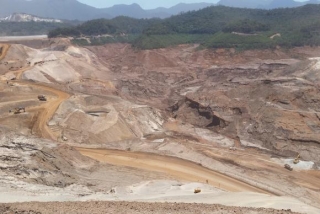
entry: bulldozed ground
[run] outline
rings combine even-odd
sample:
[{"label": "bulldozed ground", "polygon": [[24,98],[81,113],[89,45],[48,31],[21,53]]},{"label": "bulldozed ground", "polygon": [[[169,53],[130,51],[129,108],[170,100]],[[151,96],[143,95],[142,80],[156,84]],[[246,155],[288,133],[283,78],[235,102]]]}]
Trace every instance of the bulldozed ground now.
[{"label": "bulldozed ground", "polygon": [[[55,40],[43,49],[37,49],[17,44],[1,45],[0,68],[1,81],[0,86],[0,156],[1,162],[0,185],[0,203],[27,202],[82,201],[79,206],[72,203],[46,204],[44,211],[42,204],[10,204],[2,205],[3,212],[40,213],[77,213],[91,207],[92,213],[101,213],[103,206],[109,206],[110,212],[119,212],[162,213],[166,212],[185,213],[185,207],[190,207],[189,212],[200,210],[198,205],[182,205],[172,210],[170,204],[141,204],[135,202],[166,202],[220,204],[231,207],[212,205],[202,205],[204,213],[291,213],[287,209],[300,213],[319,213],[320,203],[320,118],[319,71],[320,67],[319,48],[298,48],[286,51],[280,49],[238,52],[232,49],[198,50],[197,46],[185,45],[164,49],[138,51],[125,44],[114,44],[85,48],[71,46],[67,40]],[[26,113],[14,114],[9,111],[24,106]],[[47,102],[37,100],[39,94],[47,96]],[[301,157],[299,164],[293,164],[293,160],[299,153]],[[92,201],[131,201],[116,204],[112,202],[83,202]],[[293,171],[286,170],[283,164],[291,164]],[[118,205],[123,207],[123,211],[111,210]],[[192,192],[198,188],[202,190],[198,195]],[[253,208],[271,208],[279,210],[257,209]],[[92,208],[96,203],[100,206]]]}]

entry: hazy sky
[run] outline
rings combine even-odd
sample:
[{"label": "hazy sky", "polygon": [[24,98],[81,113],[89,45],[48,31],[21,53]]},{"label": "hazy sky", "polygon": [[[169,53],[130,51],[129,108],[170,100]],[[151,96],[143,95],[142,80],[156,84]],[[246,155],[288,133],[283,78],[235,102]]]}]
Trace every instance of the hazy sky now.
[{"label": "hazy sky", "polygon": [[[142,8],[146,9],[150,9],[158,7],[170,7],[182,2],[183,3],[208,2],[206,3],[216,3],[220,0],[78,0],[78,1],[92,6],[101,8],[104,7],[108,7],[112,6],[116,4],[127,4],[138,3]],[[298,1],[307,1],[305,0],[295,0]]]}]

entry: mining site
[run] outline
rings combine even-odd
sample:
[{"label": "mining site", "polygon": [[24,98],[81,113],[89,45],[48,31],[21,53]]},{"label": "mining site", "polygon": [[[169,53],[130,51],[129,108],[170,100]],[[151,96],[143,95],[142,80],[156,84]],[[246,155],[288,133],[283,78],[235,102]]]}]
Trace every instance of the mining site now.
[{"label": "mining site", "polygon": [[70,213],[240,213],[299,213],[316,214],[320,212],[320,47],[300,47],[287,50],[279,48],[274,50],[248,50],[240,52],[233,49],[201,49],[192,44],[149,50],[138,50],[127,44],[112,44],[84,47],[74,45],[66,38],[40,40],[36,38],[19,44],[5,42],[0,45],[0,191],[0,213]]}]

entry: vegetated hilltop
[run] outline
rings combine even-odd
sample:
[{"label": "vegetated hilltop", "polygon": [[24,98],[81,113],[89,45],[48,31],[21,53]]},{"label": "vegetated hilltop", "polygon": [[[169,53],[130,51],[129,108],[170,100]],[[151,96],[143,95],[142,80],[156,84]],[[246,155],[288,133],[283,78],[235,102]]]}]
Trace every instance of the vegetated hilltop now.
[{"label": "vegetated hilltop", "polygon": [[302,6],[308,4],[319,4],[320,2],[317,0],[311,0],[302,2],[293,0],[258,0],[260,1],[254,0],[240,0],[242,1],[236,0],[221,0],[216,4],[220,5],[233,7],[250,8],[270,9],[281,8],[285,8]]},{"label": "vegetated hilltop", "polygon": [[273,48],[277,46],[287,47],[291,47],[307,45],[320,45],[320,39],[319,35],[320,25],[320,5],[306,5],[301,7],[269,10],[234,8],[222,6],[216,6],[210,7],[197,11],[189,12],[168,18],[163,20],[157,19],[148,20],[143,18],[139,20],[130,18],[122,17],[109,20],[93,20],[73,28],[60,28],[50,32],[49,37],[69,36],[78,37],[81,35],[86,36],[94,36],[106,34],[117,35],[114,39],[105,39],[99,38],[98,42],[96,37],[92,41],[84,40],[75,40],[81,44],[98,44],[115,41],[124,40],[119,38],[120,33],[128,35],[135,34],[140,34],[132,40],[128,39],[126,41],[131,42],[134,46],[145,49],[158,48],[185,43],[200,43],[206,47],[222,47],[251,48]]},{"label": "vegetated hilltop", "polygon": [[40,35],[44,35],[48,33],[50,31],[60,27],[69,27],[73,25],[69,23],[64,23],[44,22],[36,22],[30,21],[32,22],[0,22],[0,27],[1,31],[0,32],[0,36],[19,36]]}]

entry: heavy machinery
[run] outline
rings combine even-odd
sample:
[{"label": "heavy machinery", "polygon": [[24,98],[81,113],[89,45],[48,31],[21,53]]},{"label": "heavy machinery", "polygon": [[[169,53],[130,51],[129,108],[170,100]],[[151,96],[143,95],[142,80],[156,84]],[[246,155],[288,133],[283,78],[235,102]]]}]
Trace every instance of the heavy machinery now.
[{"label": "heavy machinery", "polygon": [[194,193],[197,194],[201,192],[201,189],[198,188],[194,190]]},{"label": "heavy machinery", "polygon": [[295,158],[293,162],[294,164],[298,164],[300,161],[300,154],[298,154],[296,158]]},{"label": "heavy machinery", "polygon": [[38,99],[41,101],[47,101],[47,98],[43,95],[38,95]]},{"label": "heavy machinery", "polygon": [[285,164],[284,167],[285,168],[290,171],[294,170],[293,169],[289,164]]},{"label": "heavy machinery", "polygon": [[15,108],[14,113],[15,114],[21,114],[19,113],[25,112],[25,108],[23,107],[18,107],[20,108]]}]

